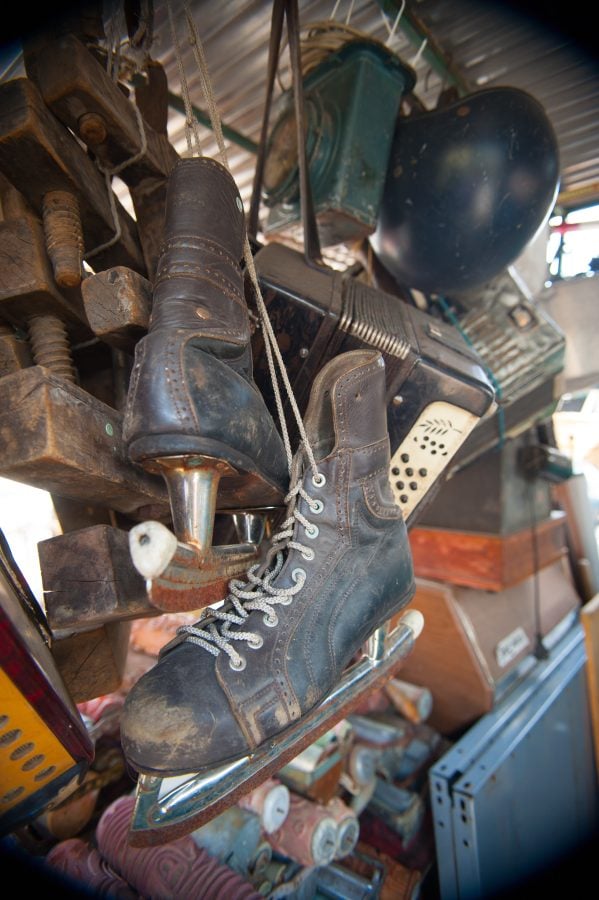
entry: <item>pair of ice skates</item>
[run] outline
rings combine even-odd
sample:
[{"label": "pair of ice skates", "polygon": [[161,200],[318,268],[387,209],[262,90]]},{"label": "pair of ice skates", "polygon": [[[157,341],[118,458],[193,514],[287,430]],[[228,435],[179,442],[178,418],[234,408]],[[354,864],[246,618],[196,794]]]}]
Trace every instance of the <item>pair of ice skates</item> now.
[{"label": "pair of ice skates", "polygon": [[175,528],[185,532],[196,513],[198,484],[210,518],[216,509],[245,510],[287,503],[287,515],[262,562],[251,567],[244,580],[231,580],[229,597],[220,608],[209,608],[193,626],[185,626],[162,652],[158,663],[131,688],[124,710],[120,733],[126,758],[137,772],[165,778],[212,768],[242,758],[254,758],[288,742],[289,735],[334,698],[345,670],[369,639],[372,665],[382,662],[390,649],[370,637],[409,602],[416,588],[405,524],[390,488],[384,364],[379,351],[360,350],[341,354],[327,363],[314,380],[304,423],[306,437],[292,459],[253,380],[249,320],[244,294],[242,265],[245,225],[242,202],[230,172],[212,159],[182,159],[172,172],[168,192],[165,242],[155,281],[152,317],[148,334],[138,343],[123,431],[131,460],[163,474],[169,488]]}]

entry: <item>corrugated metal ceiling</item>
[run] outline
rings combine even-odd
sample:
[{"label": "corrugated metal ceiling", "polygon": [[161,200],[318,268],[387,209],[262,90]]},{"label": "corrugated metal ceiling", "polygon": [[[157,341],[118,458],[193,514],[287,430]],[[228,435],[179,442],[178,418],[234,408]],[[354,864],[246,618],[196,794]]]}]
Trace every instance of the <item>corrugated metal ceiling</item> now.
[{"label": "corrugated metal ceiling", "polygon": [[[528,3],[456,0],[299,0],[300,26],[332,17],[384,42],[403,60],[413,65],[417,74],[415,93],[427,109],[435,107],[441,88],[456,84],[462,94],[484,86],[511,85],[528,91],[543,104],[556,132],[560,148],[561,170],[560,202],[571,208],[599,201],[599,66],[597,54],[579,39],[582,20],[564,18],[577,15],[580,0],[573,0],[559,13],[567,25],[578,24],[578,35],[570,27],[549,27],[538,18],[513,11],[526,8]],[[205,50],[220,116],[237,139],[227,141],[230,166],[245,203],[250,201],[255,165],[255,146],[259,139],[265,93],[272,0],[188,0]],[[152,56],[165,66],[171,93],[181,98],[181,77],[165,0],[154,0]],[[170,0],[182,53],[181,60],[195,107],[207,110],[183,15],[183,0]],[[173,107],[169,116],[169,138],[179,152],[186,152],[183,115]],[[291,83],[287,59],[283,52],[275,95]],[[213,132],[200,125],[204,154],[216,155]],[[7,63],[7,51],[2,55],[3,78],[24,73],[17,61]],[[403,10],[394,35],[389,35],[399,8]],[[152,7],[150,0],[140,0],[141,7]],[[120,0],[109,0],[108,7],[115,3],[120,9]]]},{"label": "corrugated metal ceiling", "polygon": [[[599,95],[599,69],[596,59],[568,31],[550,28],[535,17],[517,14],[509,4],[463,0],[407,0],[396,33],[388,44],[403,60],[414,64],[418,77],[415,92],[427,108],[433,108],[441,88],[457,81],[462,93],[484,86],[511,85],[528,91],[543,104],[558,136],[562,171],[560,200],[572,207],[599,200],[599,118],[596,105]],[[252,141],[258,142],[265,91],[272,0],[196,0],[190,4],[206,54],[220,114],[227,125]],[[338,3],[299,0],[300,25],[333,17],[380,40],[387,41],[399,0],[342,0]],[[155,7],[155,40],[151,52],[165,65],[171,90],[180,95],[180,77],[164,0],[157,0]],[[182,59],[194,105],[206,109],[197,71],[186,35],[181,0],[171,0],[183,53]],[[230,164],[245,201],[250,198],[255,155],[230,142]],[[169,134],[178,151],[186,151],[182,116],[173,110],[169,123]],[[211,132],[202,129],[204,153],[217,152]],[[284,56],[281,65],[281,82],[286,85],[291,82]]]}]

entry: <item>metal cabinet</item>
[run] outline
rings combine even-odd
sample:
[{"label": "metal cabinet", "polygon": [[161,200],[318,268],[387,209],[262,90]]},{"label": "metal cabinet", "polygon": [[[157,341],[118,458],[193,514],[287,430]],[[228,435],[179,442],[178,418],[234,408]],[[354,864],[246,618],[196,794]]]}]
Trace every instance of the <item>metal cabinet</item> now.
[{"label": "metal cabinet", "polygon": [[583,628],[577,620],[552,648],[547,659],[536,662],[520,683],[488,714],[481,718],[429,771],[440,892],[442,900],[488,897],[512,890],[554,868],[580,850],[596,833],[598,818],[597,778],[587,691]]}]

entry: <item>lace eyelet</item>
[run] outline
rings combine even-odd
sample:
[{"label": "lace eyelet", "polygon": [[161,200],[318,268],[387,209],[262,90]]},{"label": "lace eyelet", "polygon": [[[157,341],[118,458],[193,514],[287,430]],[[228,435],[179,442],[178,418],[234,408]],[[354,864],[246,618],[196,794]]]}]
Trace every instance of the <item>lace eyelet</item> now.
[{"label": "lace eyelet", "polygon": [[246,666],[246,660],[241,655],[239,658],[239,662],[237,665],[230,657],[229,661],[229,665],[232,670],[239,672],[244,670]]},{"label": "lace eyelet", "polygon": [[264,640],[261,635],[255,635],[256,640],[252,640],[248,641],[248,645],[250,649],[254,650],[258,650],[263,646]]},{"label": "lace eyelet", "polygon": [[270,627],[277,627],[279,620],[275,612],[272,617],[266,616],[263,617],[263,622],[265,626]]},{"label": "lace eyelet", "polygon": [[305,533],[307,537],[311,539],[315,539],[319,534],[319,527],[311,523],[308,527],[305,528]]},{"label": "lace eyelet", "polygon": [[324,504],[321,500],[315,499],[310,507],[312,513],[316,515],[320,515],[324,509]]},{"label": "lace eyelet", "polygon": [[311,561],[315,559],[315,554],[313,550],[307,548],[301,552],[302,557],[307,561]]},{"label": "lace eyelet", "polygon": [[323,487],[326,483],[326,476],[322,473],[318,473],[312,476],[312,482],[315,487]]},{"label": "lace eyelet", "polygon": [[297,583],[302,579],[305,581],[307,577],[306,571],[300,567],[295,567],[292,571],[291,575],[294,582]]}]

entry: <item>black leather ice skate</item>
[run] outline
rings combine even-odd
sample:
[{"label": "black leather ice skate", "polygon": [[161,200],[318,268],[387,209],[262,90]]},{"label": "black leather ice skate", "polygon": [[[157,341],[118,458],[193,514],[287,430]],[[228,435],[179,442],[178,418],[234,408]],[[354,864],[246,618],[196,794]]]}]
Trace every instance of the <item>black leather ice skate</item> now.
[{"label": "black leather ice skate", "polygon": [[[243,206],[234,180],[225,167],[210,157],[181,159],[172,171],[168,185],[164,243],[154,283],[152,316],[148,334],[138,342],[124,421],[124,435],[130,459],[149,470],[166,476],[175,520],[188,495],[201,484],[201,503],[210,509],[250,509],[282,503],[288,487],[288,470],[284,447],[274,423],[253,380],[248,308],[245,302],[241,264],[245,235]],[[190,485],[190,472],[196,480]]]},{"label": "black leather ice skate", "polygon": [[272,738],[294,728],[339,682],[346,668],[375,630],[408,604],[416,590],[405,522],[393,499],[388,479],[389,457],[383,359],[377,350],[347,352],[331,360],[315,378],[304,422],[309,452],[302,445],[294,458],[287,517],[263,565],[250,568],[245,581],[231,580],[229,598],[219,610],[208,609],[195,625],[184,627],[163,651],[157,664],[134,685],[126,700],[120,729],[125,757],[135,770],[164,777],[199,771],[263,749]]}]

